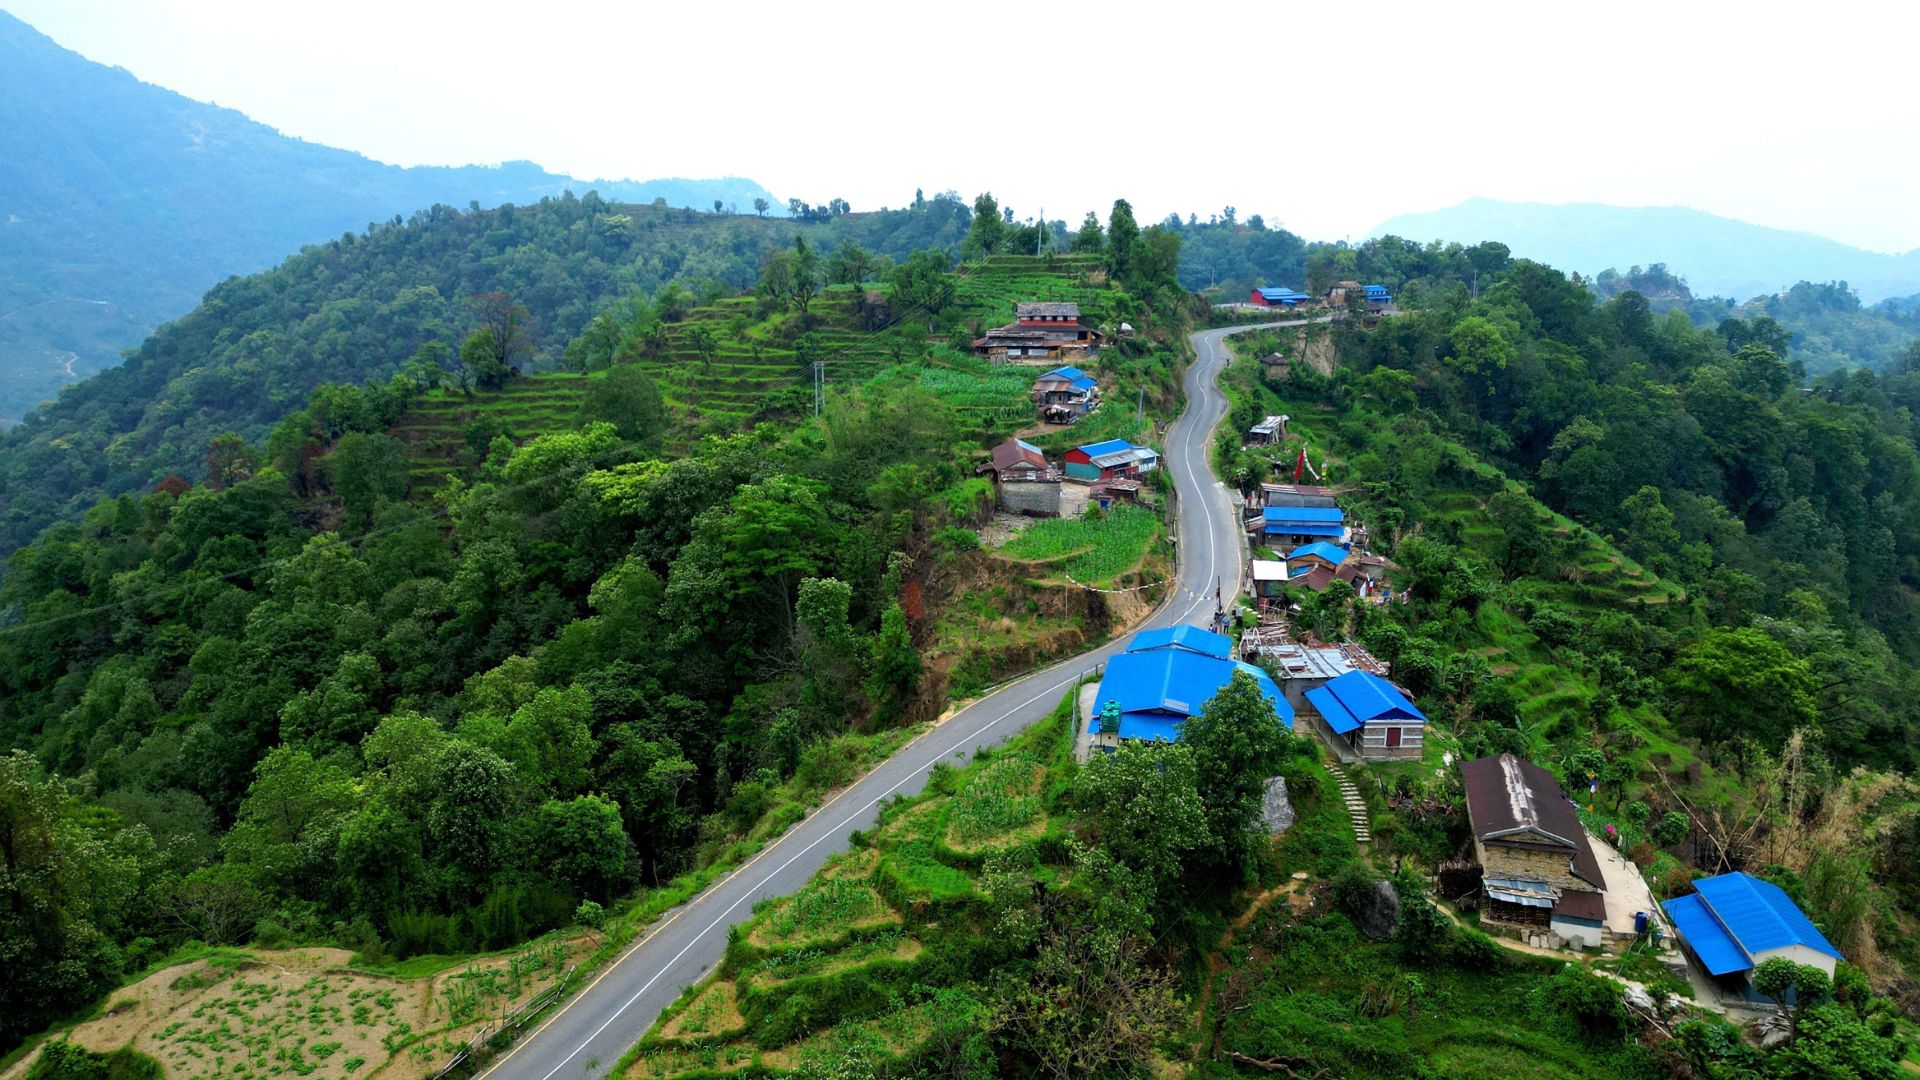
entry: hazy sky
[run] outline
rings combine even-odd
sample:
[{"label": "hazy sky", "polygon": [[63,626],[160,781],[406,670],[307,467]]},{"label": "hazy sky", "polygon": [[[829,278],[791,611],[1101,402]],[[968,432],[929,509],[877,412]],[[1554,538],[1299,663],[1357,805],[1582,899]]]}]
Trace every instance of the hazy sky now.
[{"label": "hazy sky", "polygon": [[1920,247],[1920,95],[1910,74],[1920,4],[1712,5],[1685,0],[1598,5],[1341,2],[1122,4],[1111,3],[523,4],[252,0],[0,0],[0,4],[70,48],[187,95],[238,109],[288,133],[400,164],[494,162],[522,157],[578,177],[751,176],[782,197],[846,198],[857,208],[905,204],[915,190],[993,191],[1021,216],[1073,217],[1125,195],[1145,218],[1234,206],[1312,238],[1358,237],[1391,214],[1447,206],[1473,195],[1527,201],[1683,205],[1891,252]]}]

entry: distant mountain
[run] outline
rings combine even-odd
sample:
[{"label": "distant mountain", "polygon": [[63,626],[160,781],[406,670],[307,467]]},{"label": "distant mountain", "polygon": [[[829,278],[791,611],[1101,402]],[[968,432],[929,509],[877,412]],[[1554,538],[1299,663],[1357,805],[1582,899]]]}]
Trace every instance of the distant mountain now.
[{"label": "distant mountain", "polygon": [[234,111],[200,103],[72,53],[7,13],[0,11],[0,424],[14,419],[65,383],[111,365],[158,323],[185,314],[218,281],[272,267],[305,244],[321,242],[434,205],[529,203],[560,192],[597,190],[611,200],[711,209],[715,200],[750,214],[756,197],[781,205],[759,184],[746,179],[583,182],[522,161],[493,166],[403,168],[283,135]]},{"label": "distant mountain", "polygon": [[1506,202],[1476,198],[1447,209],[1396,216],[1376,227],[1370,236],[1395,235],[1419,241],[1438,240],[1466,243],[1494,240],[1507,244],[1514,254],[1590,276],[1604,270],[1663,263],[1685,279],[1694,294],[1740,300],[1780,292],[1801,281],[1846,281],[1867,304],[1920,291],[1920,249],[1900,256],[1870,252],[1811,234],[1774,229],[1678,207],[1631,208],[1588,203],[1559,205]]}]

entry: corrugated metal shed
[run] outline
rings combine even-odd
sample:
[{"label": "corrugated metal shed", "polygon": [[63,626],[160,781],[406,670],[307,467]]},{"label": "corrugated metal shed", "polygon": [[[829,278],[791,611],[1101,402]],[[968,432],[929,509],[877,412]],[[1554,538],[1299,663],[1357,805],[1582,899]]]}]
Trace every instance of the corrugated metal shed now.
[{"label": "corrugated metal shed", "polygon": [[1708,972],[1715,977],[1750,970],[1754,965],[1738,944],[1717,921],[1700,895],[1689,895],[1666,901],[1662,906],[1682,940]]},{"label": "corrugated metal shed", "polygon": [[1790,898],[1776,885],[1742,872],[1695,880],[1694,886],[1716,919],[1738,942],[1749,955],[1797,945],[1813,949],[1841,960],[1841,954]]},{"label": "corrugated metal shed", "polygon": [[1251,674],[1285,726],[1291,726],[1293,711],[1265,671],[1252,665],[1174,647],[1125,652],[1109,660],[1097,694],[1094,710],[1096,714],[1110,702],[1118,703],[1122,711],[1120,738],[1175,740],[1185,719],[1200,712],[1211,698],[1229,683],[1238,670]]}]

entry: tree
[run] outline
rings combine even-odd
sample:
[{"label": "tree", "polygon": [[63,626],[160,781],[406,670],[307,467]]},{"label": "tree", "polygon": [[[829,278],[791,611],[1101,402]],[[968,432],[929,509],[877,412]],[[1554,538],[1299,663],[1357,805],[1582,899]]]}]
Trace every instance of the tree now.
[{"label": "tree", "polygon": [[710,370],[718,348],[718,339],[712,328],[704,323],[697,323],[687,329],[684,339],[688,347],[692,349],[700,356],[703,368]]},{"label": "tree", "polygon": [[872,256],[851,238],[846,238],[827,263],[827,275],[830,282],[858,287],[866,280],[872,266]]},{"label": "tree", "polygon": [[976,197],[973,206],[973,215],[965,245],[969,256],[976,258],[994,253],[998,250],[1005,232],[1005,226],[999,206],[991,193],[987,192]]},{"label": "tree", "polygon": [[1782,1080],[1893,1080],[1904,1075],[1900,1062],[1906,1048],[1900,1039],[1883,1037],[1856,1018],[1842,1005],[1829,1002],[1808,1007],[1796,1023],[1792,1043],[1773,1052],[1768,1058],[1769,1074]]},{"label": "tree", "polygon": [[1785,957],[1773,957],[1762,962],[1754,968],[1751,980],[1755,989],[1775,1002],[1789,1017],[1791,1038],[1796,1038],[1801,1017],[1809,1007],[1830,996],[1833,988],[1831,979],[1820,968],[1798,963]]},{"label": "tree", "polygon": [[548,800],[540,806],[531,825],[535,865],[590,899],[608,900],[626,877],[628,842],[622,827],[620,810],[611,800],[588,794],[566,801]]},{"label": "tree", "polygon": [[1678,653],[1666,679],[1679,716],[1689,722],[1700,739],[1710,745],[1740,733],[1752,734],[1762,745],[1778,748],[1791,730],[1812,723],[1815,714],[1813,693],[1815,681],[1807,661],[1764,632],[1753,627],[1711,628]]},{"label": "tree", "polygon": [[871,659],[867,688],[868,695],[875,705],[875,716],[884,722],[899,718],[917,690],[923,662],[913,646],[905,612],[897,602],[889,605],[882,616],[881,628],[870,645]]},{"label": "tree", "polygon": [[713,213],[717,215],[724,213],[724,203],[722,199],[715,198],[712,202]]},{"label": "tree", "polygon": [[411,469],[411,460],[407,446],[398,439],[384,433],[365,434],[357,431],[345,434],[337,442],[329,458],[335,491],[341,498],[346,518],[357,530],[371,526],[376,508],[381,501],[398,502],[406,497]]},{"label": "tree", "polygon": [[1072,252],[1098,254],[1104,252],[1106,247],[1106,239],[1104,230],[1096,213],[1090,210],[1086,215],[1080,227],[1074,235],[1071,247]]},{"label": "tree", "polygon": [[639,366],[623,365],[611,369],[603,380],[590,384],[581,404],[580,416],[583,423],[603,422],[611,425],[618,437],[648,451],[656,450],[669,423],[664,400],[655,382]]},{"label": "tree", "polygon": [[820,259],[806,242],[803,236],[795,235],[790,272],[789,293],[791,305],[800,313],[803,326],[811,324],[810,302],[820,289]]},{"label": "tree", "polygon": [[1130,203],[1123,199],[1115,200],[1110,214],[1107,235],[1108,268],[1114,278],[1123,282],[1130,280],[1133,267],[1134,248],[1140,234]]},{"label": "tree", "polygon": [[[527,326],[529,315],[525,307],[503,292],[489,292],[474,296],[471,305],[478,326],[474,332],[484,343],[475,347],[476,383],[483,388],[495,388],[518,371],[532,355],[532,342]],[[462,363],[469,363],[467,343],[462,344]],[[477,376],[482,370],[495,382],[484,381]]]},{"label": "tree", "polygon": [[252,476],[259,468],[259,455],[237,434],[228,430],[208,442],[205,457],[208,476],[207,485],[215,491],[220,491]]},{"label": "tree", "polygon": [[625,325],[615,311],[601,311],[589,323],[581,335],[568,345],[563,354],[563,361],[568,370],[580,373],[587,373],[611,366],[617,358],[625,335]]},{"label": "tree", "polygon": [[1501,533],[1499,564],[1502,573],[1509,581],[1532,573],[1550,551],[1550,538],[1531,499],[1520,493],[1504,490],[1491,497],[1487,504],[1488,517]]},{"label": "tree", "polygon": [[463,387],[486,390],[496,389],[505,384],[512,372],[496,351],[493,340],[485,331],[476,330],[463,340],[460,351],[460,359]]},{"label": "tree", "polygon": [[772,205],[766,197],[755,197],[751,202],[757,216],[764,217]]},{"label": "tree", "polygon": [[1276,711],[1251,674],[1241,669],[1199,712],[1184,723],[1179,739],[1192,749],[1214,862],[1221,870],[1238,871],[1251,852],[1267,780],[1273,776],[1291,748],[1293,736],[1282,727]]},{"label": "tree", "polygon": [[947,256],[938,251],[918,250],[895,268],[891,282],[896,295],[905,305],[925,312],[928,320],[928,333],[932,332],[938,315],[953,299],[955,284]]},{"label": "tree", "polygon": [[1183,875],[1188,854],[1205,849],[1212,843],[1192,748],[1182,742],[1164,748],[1128,741],[1113,754],[1096,756],[1079,775],[1078,783],[1083,805],[1098,818],[1100,842],[1121,862],[1138,873],[1156,896],[1167,896]]}]

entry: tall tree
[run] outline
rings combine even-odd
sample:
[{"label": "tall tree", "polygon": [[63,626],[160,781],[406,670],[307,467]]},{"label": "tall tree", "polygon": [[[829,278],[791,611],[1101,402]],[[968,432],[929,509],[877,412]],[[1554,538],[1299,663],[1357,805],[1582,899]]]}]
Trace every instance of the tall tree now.
[{"label": "tall tree", "polygon": [[1113,277],[1123,282],[1129,280],[1133,268],[1134,250],[1140,231],[1130,204],[1126,199],[1117,199],[1110,213],[1107,236],[1108,268]]},{"label": "tall tree", "polygon": [[1241,669],[1199,712],[1183,723],[1180,739],[1192,749],[1215,864],[1223,871],[1238,872],[1251,852],[1267,780],[1275,774],[1292,745],[1293,736],[1283,728],[1274,707],[1251,674]]}]

